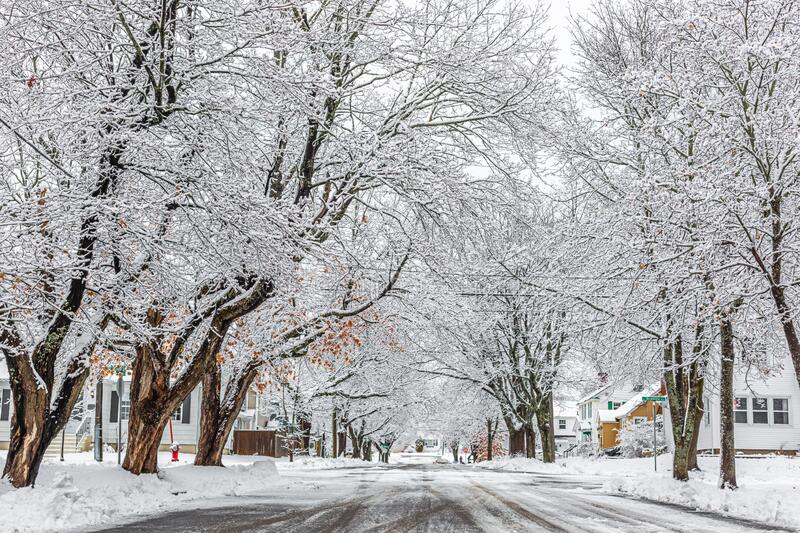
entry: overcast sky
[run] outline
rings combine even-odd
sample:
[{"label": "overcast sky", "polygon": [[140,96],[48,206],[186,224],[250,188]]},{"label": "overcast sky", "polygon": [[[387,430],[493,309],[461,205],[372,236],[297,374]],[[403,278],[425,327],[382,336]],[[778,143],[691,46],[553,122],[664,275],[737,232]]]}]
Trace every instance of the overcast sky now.
[{"label": "overcast sky", "polygon": [[551,0],[550,7],[550,24],[553,28],[556,39],[556,43],[559,48],[558,58],[561,63],[568,65],[573,62],[573,57],[570,51],[571,39],[569,31],[569,14],[580,15],[586,14],[593,3],[593,0]]}]

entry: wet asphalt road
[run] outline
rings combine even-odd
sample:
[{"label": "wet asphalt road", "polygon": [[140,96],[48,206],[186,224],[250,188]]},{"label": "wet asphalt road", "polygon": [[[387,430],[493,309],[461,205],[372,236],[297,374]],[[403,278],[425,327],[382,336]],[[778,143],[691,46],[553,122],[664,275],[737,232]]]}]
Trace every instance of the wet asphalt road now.
[{"label": "wet asphalt road", "polygon": [[166,514],[100,531],[113,532],[333,532],[539,532],[720,532],[785,531],[778,528],[674,506],[604,494],[599,490],[603,480],[581,476],[529,474],[487,471],[464,466],[427,464],[382,466],[282,474],[281,479],[290,478],[288,485],[270,496],[231,499],[218,506]]}]

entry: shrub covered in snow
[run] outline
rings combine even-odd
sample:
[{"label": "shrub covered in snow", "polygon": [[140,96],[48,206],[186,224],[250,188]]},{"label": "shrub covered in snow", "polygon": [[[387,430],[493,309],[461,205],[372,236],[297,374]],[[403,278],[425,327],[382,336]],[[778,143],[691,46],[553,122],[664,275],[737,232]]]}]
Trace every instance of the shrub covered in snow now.
[{"label": "shrub covered in snow", "polygon": [[[618,440],[620,452],[624,457],[631,458],[642,457],[646,455],[652,455],[653,443],[653,421],[647,421],[638,423],[629,423],[624,425],[618,434]],[[656,427],[656,446],[660,452],[666,445],[665,437],[663,429],[662,417],[658,416],[655,421]]]},{"label": "shrub covered in snow", "polygon": [[587,442],[583,442],[577,445],[573,450],[572,454],[579,457],[596,457],[600,455],[600,451],[598,446],[595,442],[589,441]]}]

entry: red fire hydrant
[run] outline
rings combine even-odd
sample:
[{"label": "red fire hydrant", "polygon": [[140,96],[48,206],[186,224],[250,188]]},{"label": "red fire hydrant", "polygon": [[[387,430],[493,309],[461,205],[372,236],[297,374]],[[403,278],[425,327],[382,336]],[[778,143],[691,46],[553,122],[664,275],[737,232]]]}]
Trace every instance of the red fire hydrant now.
[{"label": "red fire hydrant", "polygon": [[172,453],[172,457],[171,461],[176,463],[179,459],[178,455],[179,455],[180,446],[178,442],[173,442],[170,447]]}]

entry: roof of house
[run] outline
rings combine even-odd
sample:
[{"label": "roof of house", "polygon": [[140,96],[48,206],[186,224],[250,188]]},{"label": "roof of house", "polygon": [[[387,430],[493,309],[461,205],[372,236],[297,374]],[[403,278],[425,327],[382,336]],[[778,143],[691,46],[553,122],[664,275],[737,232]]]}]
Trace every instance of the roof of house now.
[{"label": "roof of house", "polygon": [[645,387],[642,391],[638,392],[616,409],[610,410],[598,410],[597,414],[600,422],[614,422],[628,415],[643,403],[642,397],[645,396],[657,394],[662,386],[659,382]]},{"label": "roof of house", "polygon": [[607,384],[593,391],[577,401],[578,405],[592,399],[596,396],[610,387],[610,384]]}]

